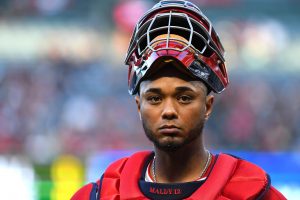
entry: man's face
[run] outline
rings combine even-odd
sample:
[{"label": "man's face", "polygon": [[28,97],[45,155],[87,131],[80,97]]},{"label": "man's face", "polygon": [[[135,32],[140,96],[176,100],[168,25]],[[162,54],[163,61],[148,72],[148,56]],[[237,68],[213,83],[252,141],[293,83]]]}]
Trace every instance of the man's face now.
[{"label": "man's face", "polygon": [[213,102],[213,96],[207,96],[207,91],[205,85],[201,82],[193,79],[187,75],[179,71],[173,67],[166,66],[149,79],[142,82],[140,86],[140,94],[136,99],[142,122],[147,137],[154,143],[157,148],[167,151],[174,151],[195,140],[201,136],[204,123],[210,114]]}]

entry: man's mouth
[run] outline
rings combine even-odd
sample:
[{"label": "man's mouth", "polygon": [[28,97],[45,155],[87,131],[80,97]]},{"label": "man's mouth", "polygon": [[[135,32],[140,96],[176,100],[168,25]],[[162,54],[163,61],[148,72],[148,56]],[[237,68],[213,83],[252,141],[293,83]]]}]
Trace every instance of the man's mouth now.
[{"label": "man's mouth", "polygon": [[163,134],[164,135],[170,135],[170,136],[178,134],[180,132],[180,128],[176,127],[178,126],[172,125],[164,125],[159,128],[159,133]]}]

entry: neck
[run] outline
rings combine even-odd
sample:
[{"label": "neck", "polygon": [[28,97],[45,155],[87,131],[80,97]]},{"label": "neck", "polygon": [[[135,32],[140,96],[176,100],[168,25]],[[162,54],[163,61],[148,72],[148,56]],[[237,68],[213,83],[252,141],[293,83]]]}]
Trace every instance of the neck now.
[{"label": "neck", "polygon": [[204,169],[207,162],[208,157],[208,153],[205,149],[200,136],[199,136],[199,139],[194,141],[175,151],[165,151],[155,148],[155,177],[157,182],[166,183],[171,183],[186,182],[193,181],[199,178],[200,175]]}]

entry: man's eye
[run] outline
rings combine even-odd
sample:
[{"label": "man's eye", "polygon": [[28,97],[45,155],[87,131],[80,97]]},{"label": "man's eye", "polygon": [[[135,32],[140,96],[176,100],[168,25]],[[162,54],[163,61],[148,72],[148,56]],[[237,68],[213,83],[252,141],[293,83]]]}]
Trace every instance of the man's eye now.
[{"label": "man's eye", "polygon": [[157,96],[151,96],[147,98],[147,102],[148,101],[151,103],[159,103],[161,101],[161,97]]},{"label": "man's eye", "polygon": [[192,98],[191,97],[186,95],[183,95],[178,97],[178,101],[182,103],[188,103],[192,101]]}]

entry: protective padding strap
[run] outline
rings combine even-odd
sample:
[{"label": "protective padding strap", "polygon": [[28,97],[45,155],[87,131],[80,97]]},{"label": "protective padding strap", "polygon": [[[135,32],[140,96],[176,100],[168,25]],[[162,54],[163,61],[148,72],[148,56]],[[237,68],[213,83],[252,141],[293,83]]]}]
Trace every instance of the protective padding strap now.
[{"label": "protective padding strap", "polygon": [[140,152],[133,155],[129,158],[124,158],[114,163],[107,168],[103,176],[101,187],[100,198],[102,200],[132,200],[137,199],[142,200],[147,198],[143,196],[139,189],[138,182],[140,175],[141,170],[143,166],[144,160],[152,153],[148,151],[146,152]]},{"label": "protective padding strap", "polygon": [[152,152],[146,151],[142,152],[139,152],[134,154],[128,159],[121,175],[120,188],[120,194],[122,198],[120,199],[125,200],[130,200],[139,199],[137,200],[149,199],[144,196],[139,188],[139,179],[141,176],[141,172],[143,168],[145,161],[151,153]]},{"label": "protective padding strap", "polygon": [[212,170],[204,184],[192,195],[188,198],[185,200],[198,200],[200,196],[202,200],[206,200],[217,199],[222,199],[220,194],[228,181],[234,172],[237,166],[238,161],[237,159],[225,154],[220,154],[217,159],[215,165],[214,165]]},{"label": "protective padding strap", "polygon": [[120,199],[120,194],[119,190],[120,180],[121,173],[126,162],[128,158],[124,158],[115,162],[108,167],[105,172],[103,176],[101,187],[100,195],[100,199],[103,200],[115,200]]}]

